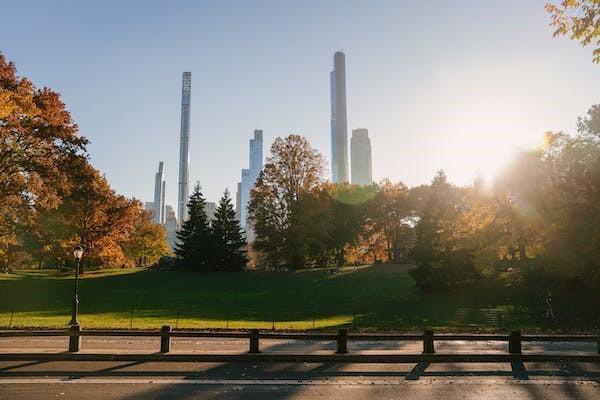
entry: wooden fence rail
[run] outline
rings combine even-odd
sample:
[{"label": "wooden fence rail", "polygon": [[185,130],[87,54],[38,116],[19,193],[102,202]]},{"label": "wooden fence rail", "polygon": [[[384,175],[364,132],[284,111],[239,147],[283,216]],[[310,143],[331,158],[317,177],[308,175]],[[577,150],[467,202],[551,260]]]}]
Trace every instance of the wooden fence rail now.
[{"label": "wooden fence rail", "polygon": [[[29,337],[69,337],[69,343],[68,352],[73,353],[79,352],[81,343],[81,337],[155,337],[160,338],[160,353],[165,354],[170,352],[172,338],[184,337],[189,338],[222,338],[249,339],[249,354],[260,354],[260,340],[279,339],[287,339],[307,341],[336,341],[336,355],[343,355],[348,353],[348,342],[373,341],[422,341],[423,346],[422,355],[435,355],[435,341],[503,341],[508,343],[508,355],[515,356],[522,355],[522,342],[596,342],[598,355],[600,352],[600,335],[523,335],[520,330],[511,331],[506,334],[436,334],[431,330],[426,330],[421,334],[362,334],[348,333],[345,329],[341,329],[334,333],[300,333],[278,332],[261,332],[257,329],[246,331],[173,331],[170,326],[166,325],[159,330],[83,330],[78,326],[74,326],[70,329],[54,330],[0,330],[0,338]],[[461,354],[446,354],[439,355],[438,359],[450,359]],[[312,355],[290,355],[290,358],[309,359]],[[477,359],[480,355],[482,359],[487,355],[471,354],[462,356]],[[597,356],[578,356],[573,357],[591,357],[591,361],[600,360]],[[544,357],[544,355],[528,354],[528,358]],[[392,359],[403,359],[402,355],[394,355]],[[278,358],[277,354],[272,357],[261,357],[265,359]],[[179,355],[175,358],[185,358],[187,355]],[[356,355],[346,359],[350,360],[360,356]],[[547,356],[553,359],[558,355]],[[127,357],[132,355],[122,355]]]}]

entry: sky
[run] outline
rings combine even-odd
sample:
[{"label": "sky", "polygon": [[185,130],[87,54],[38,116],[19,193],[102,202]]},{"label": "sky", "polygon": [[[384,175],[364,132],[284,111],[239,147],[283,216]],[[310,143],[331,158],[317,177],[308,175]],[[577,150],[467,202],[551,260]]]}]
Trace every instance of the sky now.
[{"label": "sky", "polygon": [[374,180],[386,178],[413,186],[429,182],[438,169],[444,169],[452,183],[470,184],[478,170],[490,177],[517,151],[538,145],[547,130],[574,133],[576,121],[593,104],[600,102],[600,66],[592,63],[592,50],[565,38],[553,38],[544,0],[404,1],[349,0],[263,1],[55,1],[1,0],[0,51],[17,66],[19,74],[29,77],[36,85],[58,90],[81,131],[91,142],[88,149],[93,165],[103,172],[116,192],[152,202],[155,174],[159,161],[165,161],[167,204],[176,207],[182,71],[192,71],[190,182],[200,182],[208,201],[216,201],[227,187],[234,194],[243,167],[247,169],[249,140],[255,128],[264,130],[265,156],[274,138],[292,133],[304,135],[323,155],[330,170],[330,108],[329,77],[335,50],[346,53],[348,128],[367,128],[371,137]]}]

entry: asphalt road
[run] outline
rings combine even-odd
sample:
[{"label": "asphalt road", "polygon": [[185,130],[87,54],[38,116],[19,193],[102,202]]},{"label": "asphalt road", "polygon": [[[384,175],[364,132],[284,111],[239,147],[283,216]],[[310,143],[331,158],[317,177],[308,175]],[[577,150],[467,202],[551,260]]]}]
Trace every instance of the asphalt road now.
[{"label": "asphalt road", "polygon": [[[351,400],[360,399],[426,399],[430,400],[477,399],[600,399],[600,363],[539,363],[365,364],[301,363],[262,363],[90,362],[1,361],[0,366],[0,399],[111,399],[135,400],[140,399],[301,399],[318,398]],[[82,352],[129,352],[150,353],[158,350],[158,340],[151,338],[83,338]],[[248,350],[248,340],[200,339],[181,339],[173,340],[173,352],[193,352],[240,353]],[[59,338],[0,339],[0,352],[60,352],[66,349],[67,340]],[[310,343],[301,341],[273,340],[261,344],[264,352],[300,352],[328,353],[334,351],[335,343]],[[490,342],[436,342],[438,352],[506,352],[506,343]],[[350,343],[349,351],[362,353],[379,352],[415,353],[421,351],[421,343],[366,343]],[[523,352],[547,351],[592,354],[597,352],[595,343],[542,343],[524,345]]]}]

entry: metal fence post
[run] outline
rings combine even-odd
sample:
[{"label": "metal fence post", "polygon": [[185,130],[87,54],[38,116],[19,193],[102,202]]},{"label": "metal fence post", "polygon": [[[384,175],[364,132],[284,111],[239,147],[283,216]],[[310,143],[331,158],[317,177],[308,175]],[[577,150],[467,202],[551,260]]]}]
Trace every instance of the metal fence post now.
[{"label": "metal fence post", "polygon": [[435,353],[434,347],[433,330],[425,330],[423,336],[423,353],[426,354],[431,354]]},{"label": "metal fence post", "polygon": [[259,348],[259,330],[257,329],[252,329],[250,332],[250,344],[249,353],[260,353]]},{"label": "metal fence post", "polygon": [[275,328],[275,313],[273,310],[272,315],[272,329],[274,332]]},{"label": "metal fence post", "polygon": [[80,325],[76,324],[75,324],[71,326],[70,330],[71,330],[69,338],[69,352],[78,352],[80,348]]},{"label": "metal fence post", "polygon": [[339,354],[345,354],[348,352],[347,347],[347,333],[345,329],[341,329],[338,331],[337,340],[337,349],[336,353]]},{"label": "metal fence post", "polygon": [[160,352],[163,353],[168,353],[170,350],[170,345],[171,339],[170,337],[171,327],[168,325],[164,326],[162,326],[161,331],[161,339]]},{"label": "metal fence post", "polygon": [[521,333],[520,329],[515,331],[511,331],[509,335],[509,353],[512,354],[521,354],[522,350],[521,343]]}]

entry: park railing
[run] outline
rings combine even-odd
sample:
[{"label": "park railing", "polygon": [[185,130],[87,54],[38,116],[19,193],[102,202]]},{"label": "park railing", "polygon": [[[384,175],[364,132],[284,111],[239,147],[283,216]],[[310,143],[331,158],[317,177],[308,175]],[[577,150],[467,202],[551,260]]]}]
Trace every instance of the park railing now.
[{"label": "park railing", "polygon": [[[395,362],[479,362],[526,361],[553,361],[564,360],[594,362],[600,362],[600,335],[525,335],[519,330],[514,330],[504,334],[436,334],[430,329],[417,334],[380,334],[350,333],[345,329],[327,333],[308,333],[265,331],[254,329],[246,331],[210,331],[172,330],[171,326],[165,325],[159,330],[83,330],[78,326],[61,330],[0,330],[0,338],[33,337],[69,337],[68,353],[40,353],[36,354],[18,353],[0,353],[0,360],[60,359],[73,360],[102,360],[125,361],[135,360],[152,361],[253,361],[348,362],[390,363]],[[98,354],[80,353],[81,337],[153,337],[160,338],[160,353],[144,354]],[[249,345],[247,354],[170,354],[172,338],[202,338],[247,339]],[[336,342],[336,351],[332,354],[286,354],[274,352],[261,353],[260,341],[274,339],[325,342]],[[422,342],[422,352],[418,354],[368,354],[350,353],[348,342],[416,342]],[[507,353],[454,353],[436,354],[435,343],[444,341],[487,342],[492,341],[507,342]],[[596,343],[597,354],[550,353],[546,352],[522,353],[522,342],[581,342]]]}]

